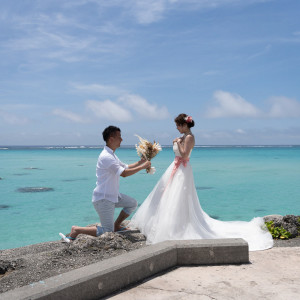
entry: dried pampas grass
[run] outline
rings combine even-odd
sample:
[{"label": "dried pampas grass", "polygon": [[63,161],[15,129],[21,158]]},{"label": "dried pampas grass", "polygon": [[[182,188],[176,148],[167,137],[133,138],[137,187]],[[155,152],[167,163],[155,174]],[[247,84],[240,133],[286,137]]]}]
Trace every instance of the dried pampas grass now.
[{"label": "dried pampas grass", "polygon": [[[145,159],[149,161],[157,155],[159,151],[163,150],[159,144],[160,143],[155,142],[155,140],[153,144],[147,140],[140,137],[141,136],[136,135],[139,139],[140,141],[138,145],[134,145],[136,146],[137,153],[140,157]],[[147,173],[154,174],[156,170],[154,169],[156,168],[152,167],[148,169],[146,169]]]}]

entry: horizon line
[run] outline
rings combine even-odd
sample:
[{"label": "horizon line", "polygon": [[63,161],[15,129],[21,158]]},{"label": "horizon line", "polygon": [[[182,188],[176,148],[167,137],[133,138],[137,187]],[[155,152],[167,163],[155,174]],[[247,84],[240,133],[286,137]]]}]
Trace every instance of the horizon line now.
[{"label": "horizon line", "polygon": [[[94,147],[101,148],[105,146],[105,144],[96,145],[90,144],[39,144],[35,145],[0,145],[0,150],[1,148],[12,147],[79,147],[77,148],[83,147],[81,148],[88,147]],[[289,147],[296,146],[300,146],[300,144],[197,144],[193,147],[240,147],[238,146],[249,147],[262,146],[267,147],[284,146]],[[137,145],[135,144],[124,144],[126,145],[121,145],[120,148],[125,147],[134,147]],[[161,144],[162,147],[172,147],[173,144]]]}]

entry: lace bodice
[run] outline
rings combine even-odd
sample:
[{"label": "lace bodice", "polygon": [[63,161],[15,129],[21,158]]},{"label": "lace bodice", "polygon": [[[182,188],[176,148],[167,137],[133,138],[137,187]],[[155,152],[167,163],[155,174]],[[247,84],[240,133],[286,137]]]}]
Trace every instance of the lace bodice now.
[{"label": "lace bodice", "polygon": [[175,156],[180,156],[181,158],[181,154],[178,148],[178,145],[176,141],[174,144],[173,142],[173,150],[175,154]]},{"label": "lace bodice", "polygon": [[[179,156],[182,157],[182,156],[179,150],[178,145],[176,142],[174,143],[173,144],[173,149],[175,156]],[[189,154],[189,158],[190,157],[192,150],[192,148]]]}]

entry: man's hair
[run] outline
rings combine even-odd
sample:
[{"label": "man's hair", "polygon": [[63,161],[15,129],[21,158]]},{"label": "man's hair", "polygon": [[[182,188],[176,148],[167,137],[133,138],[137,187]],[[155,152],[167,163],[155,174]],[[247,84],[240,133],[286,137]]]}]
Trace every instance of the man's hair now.
[{"label": "man's hair", "polygon": [[108,141],[111,136],[115,136],[116,132],[121,132],[120,128],[119,128],[115,126],[107,126],[109,127],[105,128],[103,132],[102,131],[103,138],[105,142],[109,142]]}]

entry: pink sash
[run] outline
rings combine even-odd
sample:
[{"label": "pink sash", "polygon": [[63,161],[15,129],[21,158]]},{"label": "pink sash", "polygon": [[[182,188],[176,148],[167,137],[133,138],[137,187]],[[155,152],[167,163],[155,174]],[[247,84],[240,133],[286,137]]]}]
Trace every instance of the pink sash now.
[{"label": "pink sash", "polygon": [[189,162],[189,158],[187,159],[183,159],[182,157],[178,156],[176,156],[174,160],[174,165],[171,175],[167,184],[166,187],[168,186],[170,182],[173,178],[180,165],[183,164],[184,167],[186,167],[188,162]]}]

